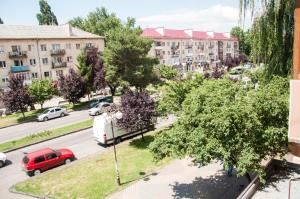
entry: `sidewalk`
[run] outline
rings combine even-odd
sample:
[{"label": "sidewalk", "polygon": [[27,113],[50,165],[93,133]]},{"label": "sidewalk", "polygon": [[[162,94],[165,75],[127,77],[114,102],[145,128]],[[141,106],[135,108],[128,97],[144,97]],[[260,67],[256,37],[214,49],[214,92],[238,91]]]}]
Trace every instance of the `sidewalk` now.
[{"label": "sidewalk", "polygon": [[166,199],[189,198],[221,199],[232,199],[237,197],[242,190],[248,183],[246,177],[235,178],[237,177],[228,177],[224,174],[222,168],[224,167],[219,163],[213,163],[207,166],[199,167],[191,165],[191,161],[187,158],[182,160],[175,160],[165,167],[149,176],[133,184],[121,191],[114,193],[107,198],[110,199],[154,199],[161,198]]}]

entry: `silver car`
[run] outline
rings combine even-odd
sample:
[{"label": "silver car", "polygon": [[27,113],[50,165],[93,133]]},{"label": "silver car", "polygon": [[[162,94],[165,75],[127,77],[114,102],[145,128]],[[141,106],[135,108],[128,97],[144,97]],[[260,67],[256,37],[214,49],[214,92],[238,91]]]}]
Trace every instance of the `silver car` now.
[{"label": "silver car", "polygon": [[100,103],[93,107],[94,108],[89,109],[89,115],[94,116],[95,116],[99,115],[103,113],[105,108],[110,106],[110,103],[104,102],[100,102]]},{"label": "silver car", "polygon": [[67,115],[67,110],[63,108],[57,107],[53,107],[55,108],[50,108],[45,110],[42,114],[37,117],[38,121],[47,121],[47,120],[59,117],[65,117],[63,116]]}]

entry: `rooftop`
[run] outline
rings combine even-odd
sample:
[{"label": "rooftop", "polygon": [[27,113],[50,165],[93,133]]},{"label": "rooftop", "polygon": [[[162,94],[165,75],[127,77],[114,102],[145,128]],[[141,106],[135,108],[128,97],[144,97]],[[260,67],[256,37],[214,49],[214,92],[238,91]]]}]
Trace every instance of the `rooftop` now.
[{"label": "rooftop", "polygon": [[142,36],[155,39],[201,39],[220,40],[229,40],[234,41],[238,39],[229,35],[231,34],[229,33],[223,33],[211,32],[188,30],[168,29],[166,29],[162,27],[158,28],[145,28],[143,31]]},{"label": "rooftop", "polygon": [[52,39],[73,38],[105,38],[100,36],[75,28],[68,24],[60,25],[56,26],[52,25],[40,25],[36,26],[18,25],[8,25],[0,24],[0,39]]}]

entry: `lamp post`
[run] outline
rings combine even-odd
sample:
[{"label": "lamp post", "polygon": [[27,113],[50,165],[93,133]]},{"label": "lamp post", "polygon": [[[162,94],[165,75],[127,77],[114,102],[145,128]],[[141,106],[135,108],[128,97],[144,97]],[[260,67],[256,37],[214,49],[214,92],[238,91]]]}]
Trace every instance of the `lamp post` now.
[{"label": "lamp post", "polygon": [[116,119],[121,119],[123,115],[122,113],[118,111],[117,113],[113,113],[111,116],[111,127],[113,139],[113,145],[114,153],[115,167],[116,171],[117,183],[119,185],[121,185],[120,178],[119,170],[118,165],[116,150],[115,141],[114,129],[113,124],[113,120]]}]

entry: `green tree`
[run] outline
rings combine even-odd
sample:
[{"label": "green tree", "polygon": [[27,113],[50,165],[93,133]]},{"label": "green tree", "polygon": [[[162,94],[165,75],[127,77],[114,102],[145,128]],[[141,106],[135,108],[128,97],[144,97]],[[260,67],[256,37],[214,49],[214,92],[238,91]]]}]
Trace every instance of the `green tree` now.
[{"label": "green tree", "polygon": [[249,37],[250,37],[250,31],[245,31],[241,28],[237,26],[235,27],[233,27],[231,31],[231,35],[237,38],[238,38],[239,42],[239,49],[240,53],[242,53],[248,56],[250,55],[251,49],[251,45],[250,41],[251,41]]},{"label": "green tree", "polygon": [[50,5],[44,0],[39,0],[40,11],[41,12],[37,14],[37,18],[39,22],[39,25],[58,25],[58,23],[57,19],[55,15],[52,11]]},{"label": "green tree", "polygon": [[172,156],[182,158],[186,156],[190,156],[197,162],[204,164],[208,164],[214,160],[219,160],[223,161],[226,167],[231,166],[235,167],[239,175],[246,175],[250,181],[250,173],[256,173],[263,179],[264,172],[260,165],[261,161],[266,158],[270,158],[286,153],[288,114],[288,80],[276,77],[270,81],[267,85],[263,85],[257,90],[246,91],[243,87],[226,79],[212,80],[204,80],[203,85],[189,93],[182,105],[183,110],[178,121],[173,128],[156,136],[155,140],[150,147],[156,158],[160,159],[166,156]]},{"label": "green tree", "polygon": [[53,96],[53,95],[57,94],[57,89],[53,86],[51,81],[49,80],[36,80],[32,82],[32,83],[28,88],[29,92],[32,97],[33,102],[41,105],[41,108],[43,108],[43,105],[45,101],[50,100]]},{"label": "green tree", "polygon": [[93,89],[93,82],[92,71],[92,67],[91,63],[88,62],[88,58],[87,53],[86,51],[82,51],[77,57],[77,62],[78,64],[76,65],[80,74],[84,81],[86,86],[86,91],[89,98],[90,93]]},{"label": "green tree", "polygon": [[106,47],[103,54],[103,58],[105,66],[105,79],[107,84],[110,88],[113,95],[114,95],[115,91],[118,86],[134,86],[139,89],[143,89],[150,83],[156,80],[156,77],[154,73],[153,66],[158,63],[157,59],[151,58],[147,56],[152,44],[150,40],[140,37],[141,30],[138,28],[130,28],[124,27],[111,30],[109,34],[108,34]]},{"label": "green tree", "polygon": [[159,66],[158,64],[155,68],[157,71],[159,77],[160,75],[160,78],[168,80],[174,80],[178,78],[179,76],[179,75],[178,71],[170,66],[165,65],[161,64]]},{"label": "green tree", "polygon": [[0,18],[0,24],[4,24],[3,20]]}]

